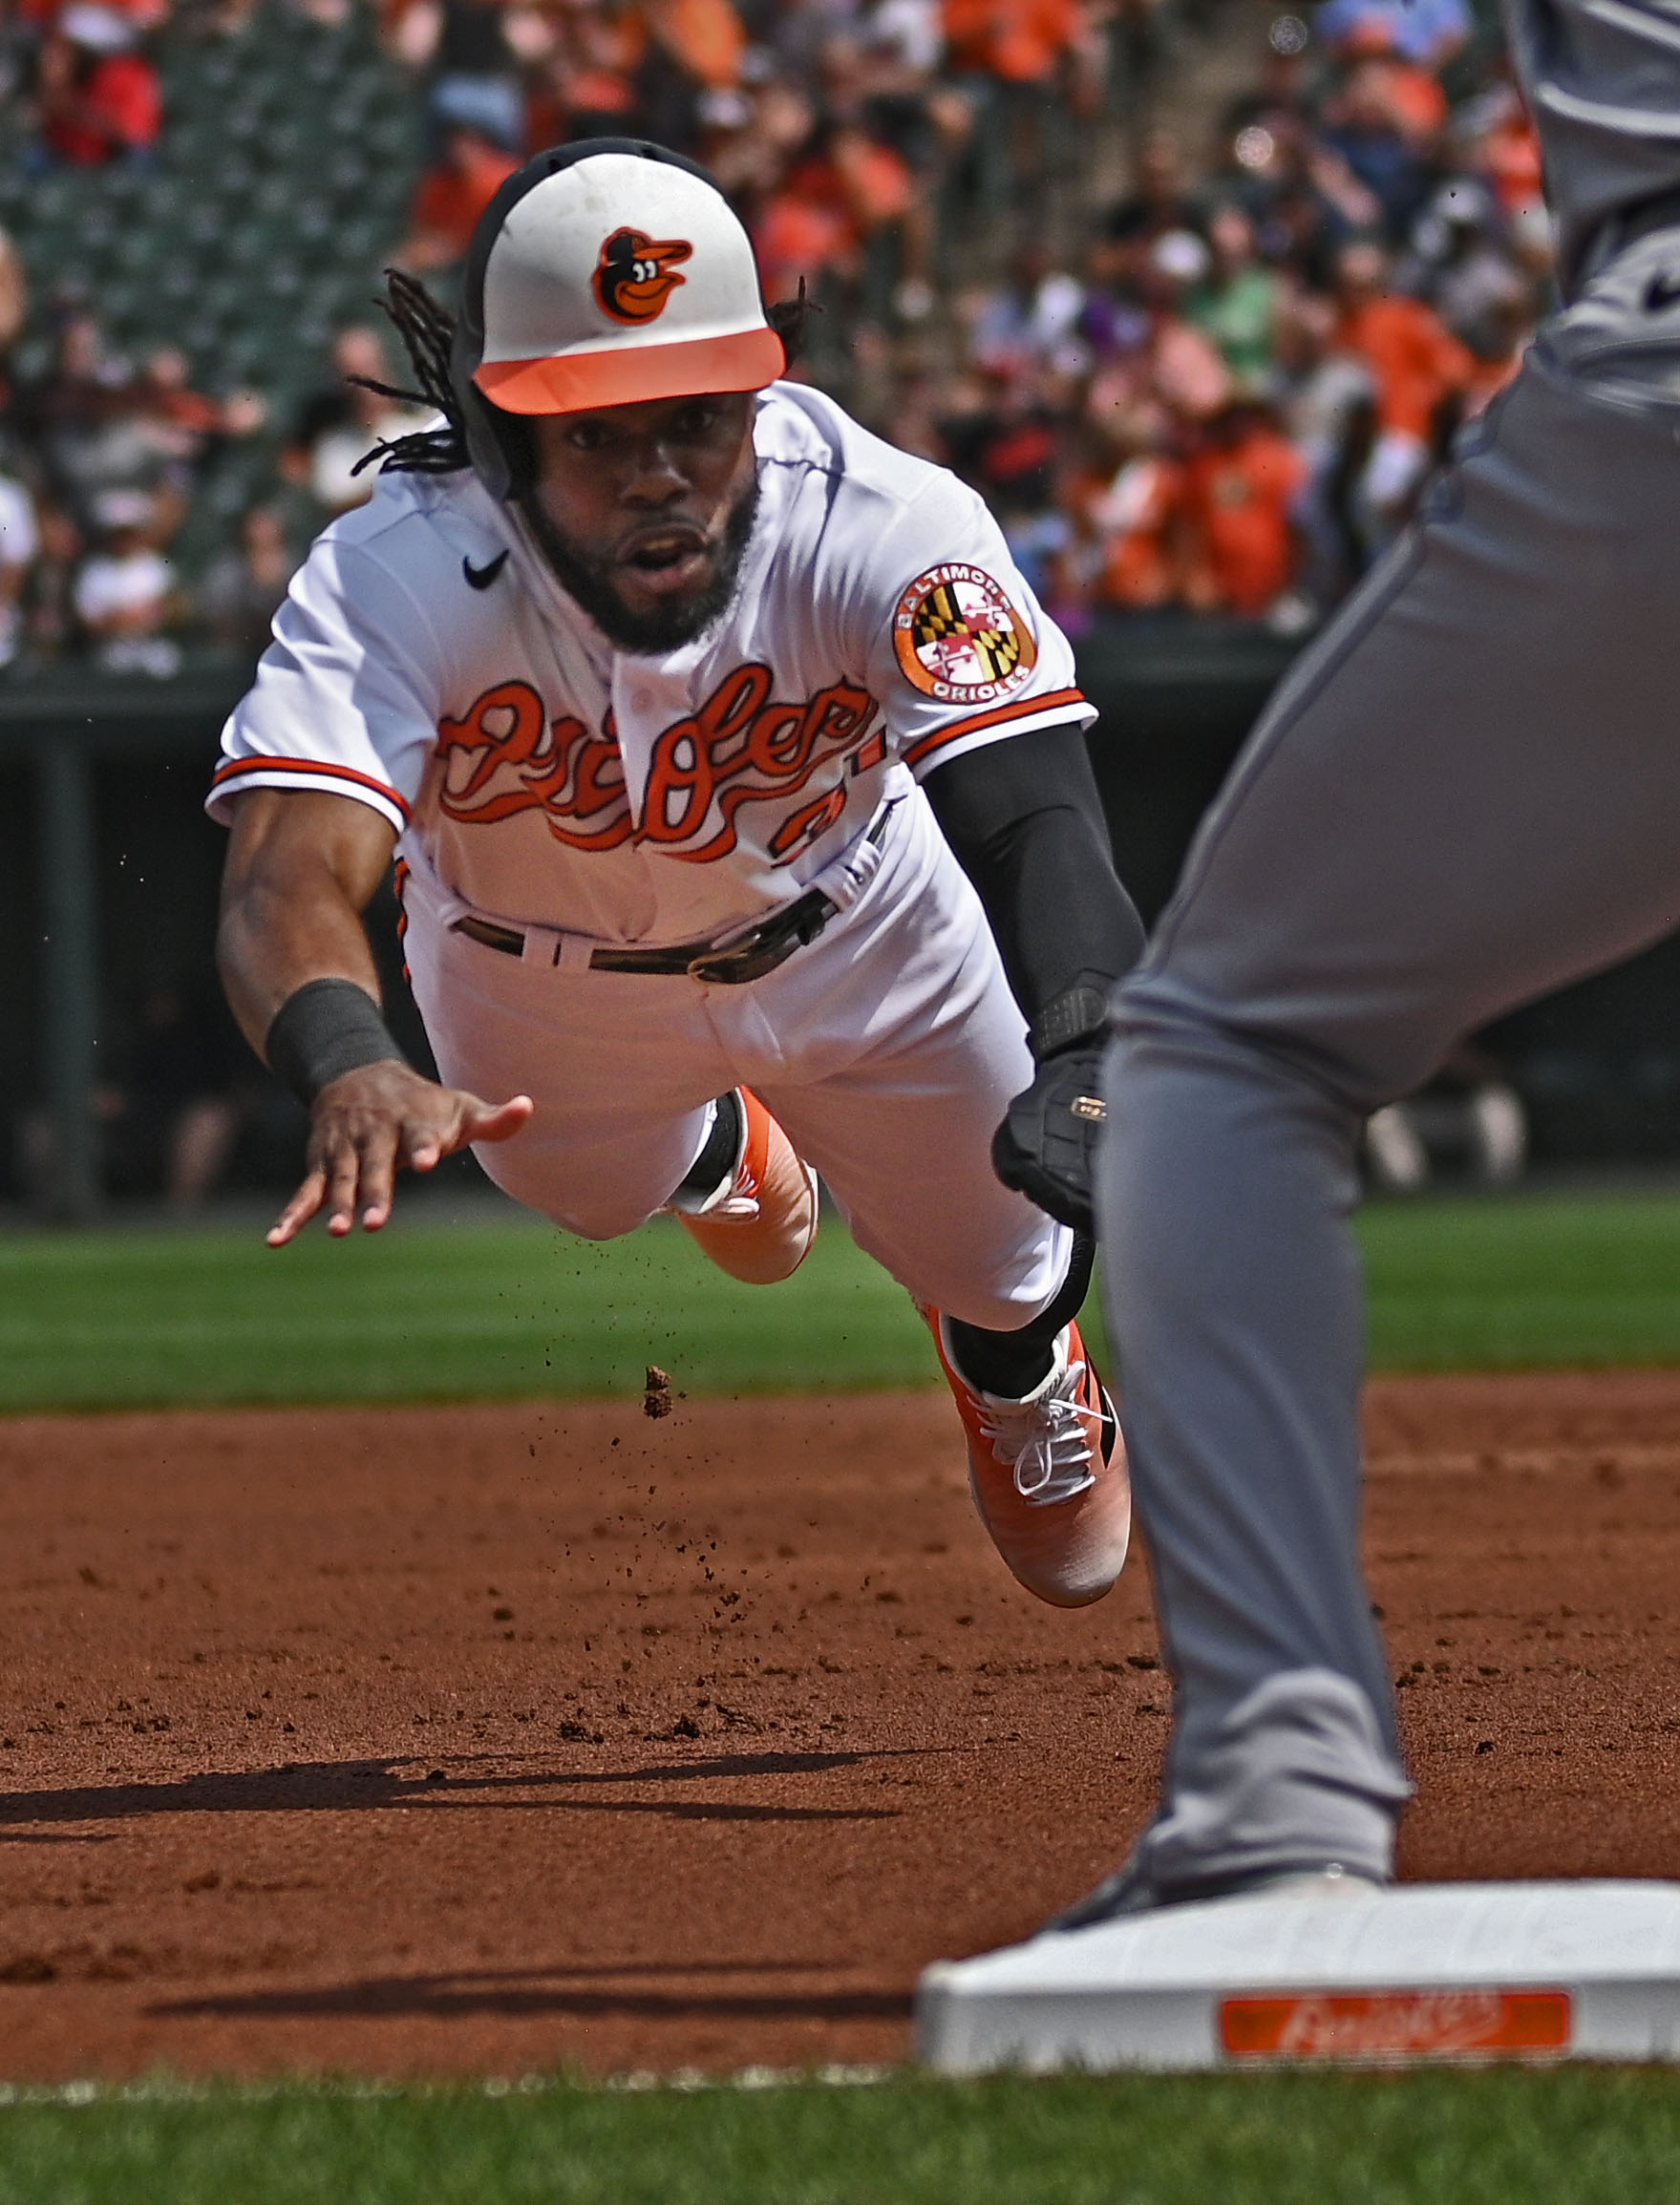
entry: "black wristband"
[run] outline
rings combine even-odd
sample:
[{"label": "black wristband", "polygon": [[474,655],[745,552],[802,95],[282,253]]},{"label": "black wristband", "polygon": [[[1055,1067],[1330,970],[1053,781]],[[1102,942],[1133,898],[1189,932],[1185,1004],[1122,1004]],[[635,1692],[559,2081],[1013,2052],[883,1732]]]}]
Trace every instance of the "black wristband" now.
[{"label": "black wristband", "polygon": [[305,984],[289,996],[273,1018],[266,1038],[264,1054],[271,1071],[308,1108],[326,1086],[351,1071],[379,1061],[406,1061],[386,1027],[378,1006],[365,988],[344,978],[323,978]]},{"label": "black wristband", "polygon": [[1033,1018],[1029,1030],[1029,1043],[1036,1064],[1074,1045],[1095,1037],[1103,1029],[1106,1014],[1108,984],[1095,975],[1081,973],[1077,982],[1045,1004]]}]

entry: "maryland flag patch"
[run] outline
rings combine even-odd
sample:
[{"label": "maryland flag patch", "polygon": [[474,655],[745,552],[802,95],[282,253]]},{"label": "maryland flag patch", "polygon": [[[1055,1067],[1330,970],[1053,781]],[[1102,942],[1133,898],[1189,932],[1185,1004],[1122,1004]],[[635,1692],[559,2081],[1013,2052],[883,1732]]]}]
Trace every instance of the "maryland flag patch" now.
[{"label": "maryland flag patch", "polygon": [[997,582],[981,567],[951,562],[922,574],[902,594],[894,614],[894,641],[900,667],[916,689],[943,702],[980,705],[1009,696],[1025,684],[1036,663],[1036,644],[1028,626]]}]

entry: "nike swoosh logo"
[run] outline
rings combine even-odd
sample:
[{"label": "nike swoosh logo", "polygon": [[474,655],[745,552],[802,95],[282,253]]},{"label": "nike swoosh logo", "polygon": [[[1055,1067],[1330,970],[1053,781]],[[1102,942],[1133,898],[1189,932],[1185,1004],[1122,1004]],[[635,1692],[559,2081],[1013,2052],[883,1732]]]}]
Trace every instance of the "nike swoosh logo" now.
[{"label": "nike swoosh logo", "polygon": [[491,587],[500,574],[509,556],[508,550],[504,549],[481,567],[475,567],[468,558],[463,557],[462,563],[463,576],[469,586],[478,591],[483,591]]},{"label": "nike swoosh logo", "polygon": [[1660,272],[1650,278],[1644,296],[1644,306],[1647,312],[1656,313],[1664,311],[1680,301],[1680,283]]}]

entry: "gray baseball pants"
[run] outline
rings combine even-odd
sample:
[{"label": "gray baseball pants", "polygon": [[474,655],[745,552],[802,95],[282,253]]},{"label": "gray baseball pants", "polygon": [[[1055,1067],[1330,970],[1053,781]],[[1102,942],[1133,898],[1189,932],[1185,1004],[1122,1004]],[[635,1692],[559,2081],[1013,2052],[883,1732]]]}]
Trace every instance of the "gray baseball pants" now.
[{"label": "gray baseball pants", "polygon": [[1428,512],[1281,686],[1202,830],[1145,962],[1116,997],[1099,1210],[1127,1438],[1178,1702],[1164,1799],[1133,1859],[1159,1889],[1331,1862],[1386,1876],[1405,1797],[1390,1677],[1358,1562],[1363,1298],[1348,1221],[1356,1198],[1354,1142],[1366,1113],[1423,1082],[1459,1036],[1519,1003],[1619,959],[1680,924],[1680,348],[1652,322],[1648,267],[1680,273],[1680,236],[1648,238],[1546,330],[1517,384],[1468,433]]}]

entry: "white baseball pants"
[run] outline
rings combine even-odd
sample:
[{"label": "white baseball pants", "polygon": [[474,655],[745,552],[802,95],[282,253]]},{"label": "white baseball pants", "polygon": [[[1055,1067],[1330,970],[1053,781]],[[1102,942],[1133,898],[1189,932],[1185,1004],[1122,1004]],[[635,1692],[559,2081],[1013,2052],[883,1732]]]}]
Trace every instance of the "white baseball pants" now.
[{"label": "white baseball pants", "polygon": [[419,864],[405,885],[406,946],[414,991],[444,1081],[496,1101],[523,1091],[538,1106],[529,1126],[511,1141],[476,1151],[488,1176],[510,1195],[583,1237],[605,1240],[629,1231],[666,1203],[699,1153],[709,1101],[739,1084],[753,1088],[825,1181],[859,1243],[919,1300],[976,1327],[1017,1330],[1049,1304],[1067,1276],[1073,1236],[994,1177],[989,1155],[992,1132],[1033,1071],[1023,1026],[978,900],[917,790],[895,811],[878,870],[859,899],[773,973],[746,986],[705,986],[686,978],[592,972],[582,960],[508,955],[450,930],[468,909]]}]

